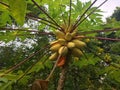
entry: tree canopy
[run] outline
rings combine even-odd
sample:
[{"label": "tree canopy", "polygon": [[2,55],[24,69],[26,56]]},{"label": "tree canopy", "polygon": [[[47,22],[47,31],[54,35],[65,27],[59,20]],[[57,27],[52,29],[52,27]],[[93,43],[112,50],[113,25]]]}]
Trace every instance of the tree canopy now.
[{"label": "tree canopy", "polygon": [[101,12],[102,12],[99,7],[108,2],[105,0],[99,5],[93,8],[93,6],[98,0],[90,1],[84,3],[79,0],[1,0],[0,3],[0,64],[0,90],[46,90],[79,90],[88,90],[86,89],[93,90],[118,90],[120,87],[120,53],[119,55],[120,49],[120,36],[119,8],[117,8],[111,17],[107,19],[107,22],[103,22]]},{"label": "tree canopy", "polygon": [[118,21],[120,21],[120,7],[116,7],[116,11],[115,9],[114,12],[111,17],[112,18],[114,18]]}]

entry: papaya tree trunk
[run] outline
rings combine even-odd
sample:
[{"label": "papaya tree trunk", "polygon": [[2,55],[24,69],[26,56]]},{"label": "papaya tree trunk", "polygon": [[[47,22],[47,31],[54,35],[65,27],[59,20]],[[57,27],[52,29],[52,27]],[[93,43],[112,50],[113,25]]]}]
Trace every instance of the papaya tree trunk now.
[{"label": "papaya tree trunk", "polygon": [[57,90],[63,90],[64,88],[64,86],[65,82],[68,69],[69,65],[68,66],[70,59],[71,61],[71,57],[70,56],[72,55],[68,54],[66,58],[66,62],[64,66],[62,68],[61,66],[61,71],[59,80],[58,81],[58,85]]}]

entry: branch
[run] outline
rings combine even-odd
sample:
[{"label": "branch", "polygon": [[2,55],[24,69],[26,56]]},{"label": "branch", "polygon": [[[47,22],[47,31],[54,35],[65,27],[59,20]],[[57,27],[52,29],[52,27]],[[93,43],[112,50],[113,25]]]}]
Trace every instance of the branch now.
[{"label": "branch", "polygon": [[[39,31],[35,29],[33,30],[29,29],[25,30],[27,29],[19,29],[7,28],[0,28],[0,31],[19,31],[32,32],[37,32],[34,34],[29,34],[31,35],[35,35],[36,33],[44,35],[53,35],[53,33],[51,32],[45,32]],[[22,34],[17,34],[20,35]]]},{"label": "branch", "polygon": [[7,28],[0,28],[0,31],[19,31],[32,32],[40,32],[40,31],[33,29],[35,30],[25,29],[26,28],[22,29],[23,28],[20,29]]},{"label": "branch", "polygon": [[25,16],[33,20],[38,21],[42,23],[51,27],[55,29],[60,29],[58,28],[57,27],[52,25],[40,20],[38,20],[38,18],[27,16]]},{"label": "branch", "polygon": [[83,35],[95,33],[104,32],[116,31],[120,30],[120,28],[112,28],[114,29],[109,29],[97,30],[87,31],[83,32],[79,32],[79,34],[85,34]]},{"label": "branch", "polygon": [[37,33],[39,34],[36,33],[34,34],[17,34],[14,36],[27,36],[38,35],[48,35],[50,34],[46,34],[42,33],[44,34],[41,34]]},{"label": "branch", "polygon": [[0,1],[0,4],[5,5],[3,6],[9,7],[9,5],[7,5],[7,4]]},{"label": "branch", "polygon": [[[66,25],[66,23],[64,13],[60,15],[63,16],[60,18],[62,18],[65,25]],[[61,7],[60,8],[60,12],[62,12]]]},{"label": "branch", "polygon": [[78,39],[79,38],[90,38],[94,39],[105,40],[116,41],[120,41],[120,39],[118,38],[112,38],[102,37],[98,37],[86,36],[76,36],[78,37],[74,37]]},{"label": "branch", "polygon": [[19,66],[23,64],[27,61],[32,57],[39,53],[40,51],[45,49],[47,47],[43,48],[36,52],[32,54],[27,58],[17,64],[10,68],[2,74],[0,76],[1,77],[5,76],[6,74],[14,70],[19,67]]},{"label": "branch", "polygon": [[46,80],[46,81],[50,81],[49,80],[53,74],[58,62],[61,56],[62,55],[59,55],[53,67],[53,68],[50,73]]},{"label": "branch", "polygon": [[[45,56],[47,55],[43,53],[41,56],[43,56],[37,61],[34,63],[26,70],[24,74],[20,76],[17,80],[17,82],[21,79],[33,68],[39,61],[40,60],[41,60],[41,58]],[[45,59],[45,62],[48,58],[48,57]]]},{"label": "branch", "polygon": [[71,21],[71,5],[72,7],[71,3],[72,5],[72,0],[70,0],[70,6],[69,15],[68,26],[69,28]]},{"label": "branch", "polygon": [[[56,24],[52,22],[42,18],[33,16],[34,15],[26,14],[26,18],[27,17],[34,20],[41,22],[46,25],[47,25],[56,29],[61,29],[59,28],[58,28],[54,26],[52,26],[55,25],[57,26]],[[2,2],[0,2],[0,4],[4,5],[4,6],[8,7],[10,6]],[[41,7],[40,8],[44,11]],[[41,19],[43,21],[40,21]],[[54,24],[52,25],[50,25],[51,24]],[[39,18],[40,20],[38,20]],[[45,22],[43,22],[44,20]],[[47,22],[48,22],[47,24],[46,22]],[[51,23],[49,24],[48,23]],[[58,27],[59,27],[60,26],[58,26]]]},{"label": "branch", "polygon": [[[43,18],[35,16],[31,14],[27,14],[26,13],[27,17],[31,17],[36,18],[37,21],[39,21],[37,19],[39,19],[43,21],[47,22],[52,25],[52,24],[55,25],[57,25],[52,22]],[[58,27],[58,29],[59,29],[59,28]]]},{"label": "branch", "polygon": [[49,15],[46,11],[41,8],[34,0],[30,0],[43,12],[49,19],[51,19],[55,24],[55,25],[59,27],[60,28],[62,29],[60,30],[63,30],[62,27],[59,26],[55,20],[50,16]]},{"label": "branch", "polygon": [[116,38],[110,38],[98,37],[90,37],[93,38],[101,40],[105,40],[114,41],[120,41],[120,39]]}]

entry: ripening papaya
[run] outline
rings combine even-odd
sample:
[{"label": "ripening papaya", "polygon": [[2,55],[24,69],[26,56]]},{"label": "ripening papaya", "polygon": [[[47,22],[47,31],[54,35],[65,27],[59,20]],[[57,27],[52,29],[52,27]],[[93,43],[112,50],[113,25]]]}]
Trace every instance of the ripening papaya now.
[{"label": "ripening papaya", "polygon": [[65,63],[66,57],[63,56],[62,55],[58,61],[57,65],[58,67],[62,67]]},{"label": "ripening papaya", "polygon": [[73,43],[75,43],[75,47],[80,48],[84,47],[85,45],[86,47],[86,43],[77,39],[72,40]]},{"label": "ripening papaya", "polygon": [[67,46],[70,50],[71,49],[75,47],[75,43],[71,42],[68,42]]},{"label": "ripening papaya", "polygon": [[49,58],[50,60],[54,60],[57,59],[58,55],[58,53],[56,52],[52,54],[51,55]]},{"label": "ripening papaya", "polygon": [[53,33],[56,35],[57,39],[62,38],[64,38],[65,34],[61,31],[59,30],[57,30]]},{"label": "ripening papaya", "polygon": [[61,46],[61,44],[57,43],[53,45],[52,45],[50,49],[52,51],[58,51]]},{"label": "ripening papaya", "polygon": [[68,48],[65,46],[61,46],[59,49],[58,53],[63,56],[67,54],[68,52]]},{"label": "ripening papaya", "polygon": [[61,45],[65,45],[66,44],[66,40],[62,38],[58,39],[58,41]]},{"label": "ripening papaya", "polygon": [[51,42],[50,41],[50,45],[54,45],[54,44],[58,43],[58,40],[56,40]]},{"label": "ripening papaya", "polygon": [[72,55],[76,57],[81,57],[83,54],[81,50],[77,48],[73,48],[72,51]]}]

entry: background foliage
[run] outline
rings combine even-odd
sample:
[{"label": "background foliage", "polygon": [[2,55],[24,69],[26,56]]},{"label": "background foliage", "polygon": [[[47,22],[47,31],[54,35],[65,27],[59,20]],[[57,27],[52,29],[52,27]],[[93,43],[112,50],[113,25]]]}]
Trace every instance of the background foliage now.
[{"label": "background foliage", "polygon": [[[35,79],[45,79],[49,74],[54,62],[49,61],[48,57],[50,53],[49,48],[45,46],[50,43],[48,42],[56,38],[51,34],[48,33],[53,33],[56,29],[50,26],[48,22],[41,20],[41,18],[48,20],[51,22],[53,21],[44,13],[30,0],[1,0],[0,3],[0,44],[1,42],[0,51],[0,75],[4,74],[10,67],[18,63],[27,59],[27,61],[23,64],[18,67],[13,72],[7,73],[2,77],[0,77],[0,90],[30,90],[32,84]],[[85,55],[79,59],[75,58],[72,58],[73,60],[69,67],[69,71],[68,71],[64,89],[67,90],[88,90],[86,89],[93,90],[119,90],[120,88],[120,48],[119,50],[120,44],[120,40],[116,41],[112,40],[100,39],[95,39],[92,37],[96,37],[118,39],[120,38],[120,31],[115,30],[110,32],[101,32],[86,34],[86,32],[91,31],[97,30],[119,28],[120,22],[119,23],[120,10],[118,6],[111,17],[107,18],[107,21],[105,22],[102,21],[102,15],[100,14],[102,11],[98,9],[94,12],[87,18],[85,20],[78,28],[80,34],[82,33],[86,36],[88,36],[91,38],[83,40],[88,44],[84,51]],[[56,21],[58,25],[62,25],[64,23],[68,23],[64,20],[68,20],[69,12],[69,0],[36,0],[40,7],[50,15]],[[77,2],[72,3],[71,18],[71,22],[75,22],[79,15],[80,17],[92,2],[91,1],[83,3],[79,0],[74,0]],[[56,68],[55,72],[51,79],[49,83],[49,90],[56,90],[57,84],[59,78],[60,68]],[[96,7],[92,7],[86,14],[87,15]]]}]

